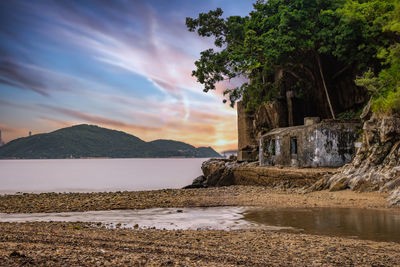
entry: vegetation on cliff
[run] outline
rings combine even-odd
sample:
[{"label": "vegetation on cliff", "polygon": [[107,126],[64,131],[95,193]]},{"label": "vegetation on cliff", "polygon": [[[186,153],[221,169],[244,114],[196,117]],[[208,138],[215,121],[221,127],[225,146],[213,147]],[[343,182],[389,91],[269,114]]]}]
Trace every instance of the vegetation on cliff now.
[{"label": "vegetation on cliff", "polygon": [[[195,62],[196,68],[192,73],[204,87],[204,91],[215,89],[218,82],[236,78],[244,78],[248,81],[233,89],[227,89],[225,93],[233,106],[238,99],[242,99],[246,102],[248,110],[253,110],[262,102],[286,97],[286,91],[294,91],[296,97],[305,99],[315,107],[310,114],[317,114],[327,118],[334,117],[339,113],[361,108],[367,101],[366,91],[356,86],[354,81],[364,73],[368,73],[365,78],[375,83],[375,107],[385,110],[396,108],[398,96],[398,73],[399,38],[398,34],[398,8],[395,0],[270,0],[255,2],[253,11],[246,17],[233,16],[225,18],[221,9],[199,14],[198,18],[187,18],[186,23],[189,31],[196,31],[201,36],[214,38],[217,49],[209,49],[202,52],[199,60]],[[355,97],[354,101],[343,109],[343,98]],[[372,78],[373,73],[378,78]]]},{"label": "vegetation on cliff", "polygon": [[373,97],[372,107],[374,112],[381,113],[391,114],[400,112],[400,35],[400,4],[398,1],[394,12],[390,14],[389,19],[384,25],[383,30],[391,33],[397,42],[386,48],[382,47],[377,55],[377,57],[383,60],[384,69],[377,75],[371,70],[365,73],[364,77],[358,79],[357,83],[362,86],[366,87],[371,93]]},{"label": "vegetation on cliff", "polygon": [[150,142],[146,142],[135,136],[119,131],[107,129],[92,125],[87,125],[83,124],[61,129],[50,133],[33,135],[33,136],[17,139],[10,142],[0,148],[0,158],[65,158],[100,157],[123,158],[142,158],[183,157],[219,157],[221,156],[210,147],[204,147],[196,148],[186,143],[170,140],[157,140]]}]

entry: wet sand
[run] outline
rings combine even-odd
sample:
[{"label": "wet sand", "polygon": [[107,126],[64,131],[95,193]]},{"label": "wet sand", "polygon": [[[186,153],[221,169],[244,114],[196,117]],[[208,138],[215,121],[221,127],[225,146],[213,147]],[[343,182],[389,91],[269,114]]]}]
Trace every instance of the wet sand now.
[{"label": "wet sand", "polygon": [[[397,266],[400,262],[400,243],[377,242],[347,238],[256,230],[217,231],[216,230],[186,231],[111,229],[89,227],[87,223],[49,223],[24,223],[18,224],[0,223],[0,266],[41,265],[46,266],[94,266],[99,265],[152,266],[279,266],[326,266],[362,265]],[[181,190],[165,190],[141,192],[102,193],[84,194],[33,194],[0,196],[0,212],[50,212],[169,207],[223,206],[229,205],[273,207],[345,207],[386,209],[386,194],[372,193],[355,193],[350,191],[330,192],[322,191],[303,195],[294,190],[284,191],[259,187],[233,186],[234,187]]]},{"label": "wet sand", "polygon": [[275,207],[344,207],[367,208],[387,208],[386,194],[374,192],[368,193],[356,193],[350,190],[333,192],[319,191],[303,195],[299,189],[285,190],[255,186],[232,186],[200,189],[175,189],[148,191],[120,192],[106,193],[67,193],[63,194],[55,193],[9,195],[0,196],[0,212],[5,213],[59,212],[101,210],[128,209],[138,209],[164,207],[199,207],[222,206],[252,206]]}]

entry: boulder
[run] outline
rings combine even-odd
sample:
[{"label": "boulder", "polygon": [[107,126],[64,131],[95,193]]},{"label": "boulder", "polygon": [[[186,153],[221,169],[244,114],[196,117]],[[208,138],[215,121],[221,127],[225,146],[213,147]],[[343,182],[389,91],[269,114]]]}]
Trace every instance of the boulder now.
[{"label": "boulder", "polygon": [[236,161],[232,160],[224,159],[212,159],[205,161],[202,165],[202,169],[203,173],[206,178],[205,184],[208,186],[226,186],[234,184],[234,179],[232,170],[235,166],[239,165]]},{"label": "boulder", "polygon": [[207,187],[206,182],[206,177],[204,175],[200,175],[202,176],[199,176],[193,180],[192,184],[191,184],[187,186],[183,187],[183,189],[198,188],[203,188]]},{"label": "boulder", "polygon": [[234,178],[232,170],[236,166],[241,165],[234,160],[226,159],[210,159],[202,163],[202,168],[203,175],[198,177],[193,180],[192,184],[185,187],[185,189],[192,188],[199,188],[219,186],[227,186],[235,184],[234,182]]}]

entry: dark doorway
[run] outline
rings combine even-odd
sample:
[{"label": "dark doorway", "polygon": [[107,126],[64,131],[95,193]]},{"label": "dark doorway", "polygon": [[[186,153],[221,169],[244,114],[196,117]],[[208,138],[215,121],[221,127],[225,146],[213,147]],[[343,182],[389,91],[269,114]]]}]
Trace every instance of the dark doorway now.
[{"label": "dark doorway", "polygon": [[291,155],[297,155],[297,139],[298,138],[294,137],[292,139],[291,137],[290,147]]}]

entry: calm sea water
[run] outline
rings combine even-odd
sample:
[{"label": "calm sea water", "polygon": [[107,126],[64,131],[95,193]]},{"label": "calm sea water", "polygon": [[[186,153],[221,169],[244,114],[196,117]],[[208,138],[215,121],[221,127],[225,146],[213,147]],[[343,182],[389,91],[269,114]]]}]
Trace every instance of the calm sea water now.
[{"label": "calm sea water", "polygon": [[201,169],[201,163],[208,159],[197,159],[77,159],[43,160],[0,160],[0,194],[9,194],[19,192],[88,192],[111,191],[125,191],[150,190],[172,188],[180,188],[191,183],[193,179],[202,174]]}]

